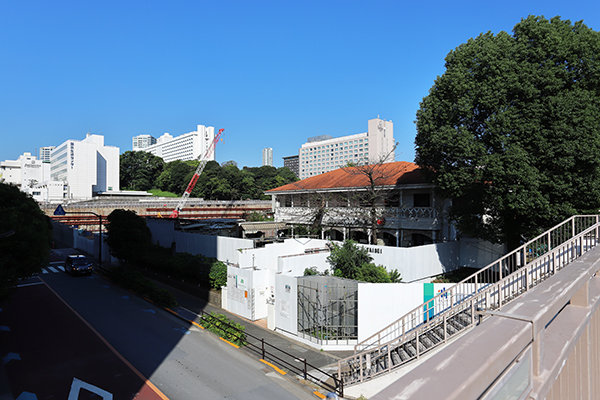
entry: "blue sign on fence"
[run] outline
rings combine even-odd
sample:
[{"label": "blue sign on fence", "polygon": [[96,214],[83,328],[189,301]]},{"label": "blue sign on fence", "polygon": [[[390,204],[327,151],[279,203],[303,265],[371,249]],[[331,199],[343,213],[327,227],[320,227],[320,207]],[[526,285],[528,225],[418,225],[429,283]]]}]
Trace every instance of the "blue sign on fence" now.
[{"label": "blue sign on fence", "polygon": [[63,209],[62,205],[58,205],[54,212],[54,215],[61,216],[62,216],[66,215],[66,211]]}]

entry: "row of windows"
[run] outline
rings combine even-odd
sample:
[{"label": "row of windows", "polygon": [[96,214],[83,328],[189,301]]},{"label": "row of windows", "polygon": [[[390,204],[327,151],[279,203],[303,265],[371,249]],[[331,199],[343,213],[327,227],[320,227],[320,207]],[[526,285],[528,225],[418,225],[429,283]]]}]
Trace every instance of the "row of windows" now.
[{"label": "row of windows", "polygon": [[323,151],[334,149],[336,148],[350,145],[361,144],[360,146],[362,147],[362,142],[367,143],[369,139],[355,139],[357,140],[352,140],[346,141],[342,143],[331,144],[319,146],[311,147],[312,148],[301,149],[301,154],[303,153],[307,153],[317,151]]}]

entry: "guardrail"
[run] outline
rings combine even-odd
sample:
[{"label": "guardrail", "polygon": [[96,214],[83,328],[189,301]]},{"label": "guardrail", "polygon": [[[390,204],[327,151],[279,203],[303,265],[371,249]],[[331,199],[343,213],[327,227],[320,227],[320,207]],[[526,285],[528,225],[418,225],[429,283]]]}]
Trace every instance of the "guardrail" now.
[{"label": "guardrail", "polygon": [[[591,216],[574,216],[535,238],[412,310],[404,316],[355,346],[355,355],[338,362],[338,378],[344,375],[346,384],[356,383],[391,370],[421,356],[425,352],[445,343],[448,339],[476,323],[476,313],[481,310],[498,309],[550,276],[598,244],[600,224],[598,215]],[[398,348],[404,346],[402,352],[406,356],[401,358]],[[375,360],[381,360],[376,369],[372,367]]]},{"label": "guardrail", "polygon": [[[229,323],[217,319],[218,324],[224,324],[238,332],[237,338],[244,342],[244,346],[255,353],[259,355],[262,360],[275,363],[282,367],[302,375],[305,380],[309,381],[326,390],[334,392],[343,397],[343,382],[336,377],[310,364],[306,360],[293,355],[271,344],[265,342],[264,338],[259,338],[253,335],[238,329]],[[217,318],[212,315],[202,310],[201,310],[200,318],[205,318],[209,321]],[[321,376],[315,375],[315,371],[319,372]],[[300,361],[302,367],[297,366]],[[327,382],[328,380],[331,380],[334,384]],[[323,377],[327,378],[324,381]]]}]

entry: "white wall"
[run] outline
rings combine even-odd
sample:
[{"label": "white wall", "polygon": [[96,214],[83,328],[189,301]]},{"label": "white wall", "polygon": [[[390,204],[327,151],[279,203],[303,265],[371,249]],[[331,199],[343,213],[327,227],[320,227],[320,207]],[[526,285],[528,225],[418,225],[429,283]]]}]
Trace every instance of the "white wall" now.
[{"label": "white wall", "polygon": [[298,331],[297,330],[298,325],[297,316],[297,281],[295,277],[281,274],[275,274],[275,285],[274,289],[275,295],[275,324],[276,328],[297,335]]},{"label": "white wall", "polygon": [[373,258],[375,264],[382,265],[389,271],[397,268],[402,275],[402,281],[406,283],[441,274],[445,272],[453,270],[459,267],[459,252],[460,248],[457,242],[441,243],[407,248],[399,247],[376,246],[360,245],[369,249],[369,253]]},{"label": "white wall", "polygon": [[264,247],[255,249],[250,246],[250,248],[243,250],[239,258],[239,266],[251,266],[280,271],[278,268],[278,259],[283,256],[304,254],[307,249],[325,249],[328,241],[317,239],[300,238],[298,239],[287,239],[282,243],[274,243],[268,244]]},{"label": "white wall", "polygon": [[265,270],[258,270],[239,268],[228,265],[227,274],[227,293],[226,310],[253,321],[259,319],[267,317],[267,305],[266,300],[270,295],[270,289],[273,281],[272,272]]},{"label": "white wall", "polygon": [[494,244],[476,239],[462,238],[460,242],[460,265],[462,266],[476,268],[482,268],[497,260],[497,259],[506,254],[506,246],[504,245]]}]

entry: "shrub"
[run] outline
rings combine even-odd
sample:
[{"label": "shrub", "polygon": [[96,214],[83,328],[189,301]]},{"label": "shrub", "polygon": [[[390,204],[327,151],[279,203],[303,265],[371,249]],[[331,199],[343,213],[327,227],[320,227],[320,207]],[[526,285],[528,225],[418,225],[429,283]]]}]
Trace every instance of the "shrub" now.
[{"label": "shrub", "polygon": [[212,312],[209,314],[204,314],[199,320],[199,324],[206,329],[216,334],[226,340],[239,346],[244,346],[246,343],[245,328],[246,327],[229,319],[225,315]]},{"label": "shrub", "polygon": [[222,261],[214,260],[210,268],[209,277],[210,283],[210,287],[216,290],[220,290],[223,285],[224,287],[227,283],[227,267]]},{"label": "shrub", "polygon": [[151,280],[143,275],[138,271],[132,270],[122,267],[113,267],[108,269],[108,278],[117,284],[138,294],[139,295],[147,298],[156,304],[163,307],[170,307],[177,306],[178,304],[174,296],[169,292],[167,290],[158,288]]}]

